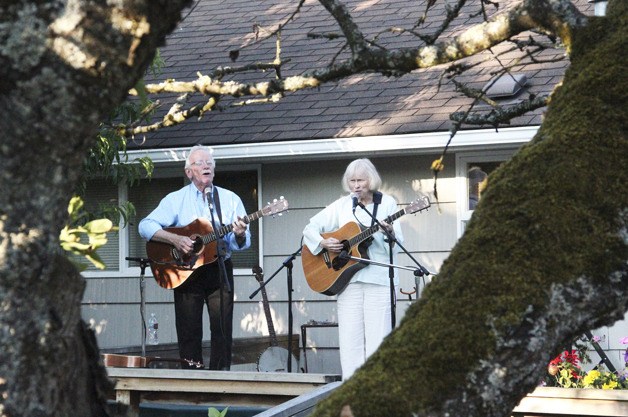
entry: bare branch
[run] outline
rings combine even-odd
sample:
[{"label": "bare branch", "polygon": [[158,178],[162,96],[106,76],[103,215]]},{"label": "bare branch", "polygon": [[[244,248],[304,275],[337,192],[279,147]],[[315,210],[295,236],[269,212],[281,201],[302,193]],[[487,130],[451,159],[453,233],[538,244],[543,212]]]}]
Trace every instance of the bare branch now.
[{"label": "bare branch", "polygon": [[[428,45],[432,45],[449,26],[454,19],[459,15],[460,11],[465,4],[467,0],[460,0],[452,6],[447,3],[445,7],[446,13],[445,19],[437,29],[434,34],[430,35],[431,36],[424,35],[420,38]],[[415,26],[415,28],[422,24],[429,8],[426,8],[424,17],[419,20]]]},{"label": "bare branch", "polygon": [[547,106],[549,99],[549,95],[543,95],[541,96],[534,96],[515,105],[504,107],[499,107],[492,110],[487,114],[468,114],[465,112],[457,112],[450,115],[450,120],[471,125],[489,125],[496,128],[501,124],[507,124],[511,119],[525,114],[531,111]]},{"label": "bare branch", "polygon": [[359,56],[363,55],[364,51],[368,49],[364,36],[358,27],[354,22],[348,10],[344,4],[336,0],[319,0],[319,1],[338,23],[353,53],[355,59]]},{"label": "bare branch", "polygon": [[[256,33],[255,40],[251,42],[247,43],[243,45],[236,51],[231,51],[231,53],[239,52],[239,49],[243,49],[255,44],[261,42],[274,36],[278,33],[289,23],[294,20],[297,15],[300,11],[302,7],[306,0],[300,0],[299,3],[295,9],[284,21],[279,24],[275,30],[267,30],[256,24],[254,25],[254,29]],[[259,30],[266,32],[263,37],[259,36]]]}]

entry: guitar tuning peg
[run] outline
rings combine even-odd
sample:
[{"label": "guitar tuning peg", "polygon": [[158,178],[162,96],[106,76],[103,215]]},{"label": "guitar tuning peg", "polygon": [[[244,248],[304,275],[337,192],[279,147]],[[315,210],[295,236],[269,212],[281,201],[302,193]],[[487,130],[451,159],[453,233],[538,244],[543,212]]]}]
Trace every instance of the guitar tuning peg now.
[{"label": "guitar tuning peg", "polygon": [[273,203],[275,203],[279,200],[275,199],[274,198]]}]

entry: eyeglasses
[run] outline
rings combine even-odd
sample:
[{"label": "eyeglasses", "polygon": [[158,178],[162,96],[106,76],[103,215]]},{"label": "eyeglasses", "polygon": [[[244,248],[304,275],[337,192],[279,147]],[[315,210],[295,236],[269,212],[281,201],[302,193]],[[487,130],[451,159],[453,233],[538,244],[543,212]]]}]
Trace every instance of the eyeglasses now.
[{"label": "eyeglasses", "polygon": [[214,165],[213,161],[209,160],[204,161],[202,160],[198,160],[200,161],[196,161],[192,163],[191,164],[191,165],[198,166],[206,165],[208,166],[212,166]]}]

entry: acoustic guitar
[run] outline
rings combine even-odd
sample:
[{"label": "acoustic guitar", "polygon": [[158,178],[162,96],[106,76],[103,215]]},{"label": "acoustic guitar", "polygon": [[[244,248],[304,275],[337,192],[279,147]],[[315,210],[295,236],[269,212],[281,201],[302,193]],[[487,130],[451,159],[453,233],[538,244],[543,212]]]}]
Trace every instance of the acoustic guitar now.
[{"label": "acoustic guitar", "polygon": [[[327,295],[337,295],[346,287],[355,273],[368,265],[349,258],[340,257],[340,253],[332,253],[324,249],[317,255],[313,254],[305,244],[301,253],[302,264],[307,283],[312,290]],[[367,249],[371,242],[370,237],[380,229],[378,223],[368,228],[364,228],[354,222],[349,222],[335,231],[320,234],[326,239],[332,237],[338,239],[343,245],[342,251],[353,257],[368,259]],[[418,212],[430,208],[430,201],[426,195],[409,204],[408,206],[383,220],[387,223],[391,223],[405,214]]]},{"label": "acoustic guitar", "polygon": [[151,362],[174,362],[188,365],[190,367],[195,367],[199,369],[203,369],[203,363],[185,359],[142,356],[113,354],[101,354],[104,366],[109,367],[138,368],[148,368]]},{"label": "acoustic guitar", "polygon": [[263,285],[263,273],[261,267],[255,266],[252,270],[257,280],[260,284],[261,288],[263,307],[267,323],[271,344],[269,348],[265,349],[258,359],[257,366],[257,370],[261,372],[288,372],[288,360],[292,361],[291,370],[296,370],[298,365],[293,355],[285,348],[278,346],[277,337],[275,331],[266,290]]},{"label": "acoustic guitar", "polygon": [[[168,289],[173,289],[183,284],[198,267],[216,261],[218,257],[218,240],[233,230],[231,224],[222,226],[215,232],[210,221],[204,218],[199,218],[185,226],[179,227],[168,227],[163,230],[183,236],[189,236],[194,242],[192,253],[183,253],[168,243],[153,241],[148,241],[146,245],[147,256],[150,261],[150,268],[158,284],[162,287]],[[288,209],[288,202],[282,196],[279,200],[275,199],[273,203],[269,203],[257,212],[247,215],[243,219],[247,224],[262,217],[279,215]]]}]

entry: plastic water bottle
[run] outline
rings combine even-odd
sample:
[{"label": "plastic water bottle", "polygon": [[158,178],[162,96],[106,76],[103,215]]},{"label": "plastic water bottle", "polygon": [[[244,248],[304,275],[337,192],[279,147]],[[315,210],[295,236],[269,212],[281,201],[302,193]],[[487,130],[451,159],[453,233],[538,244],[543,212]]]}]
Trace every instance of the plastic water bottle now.
[{"label": "plastic water bottle", "polygon": [[155,313],[151,313],[150,317],[148,321],[148,325],[147,344],[152,345],[156,345],[159,343],[158,334],[158,321],[156,317]]}]

